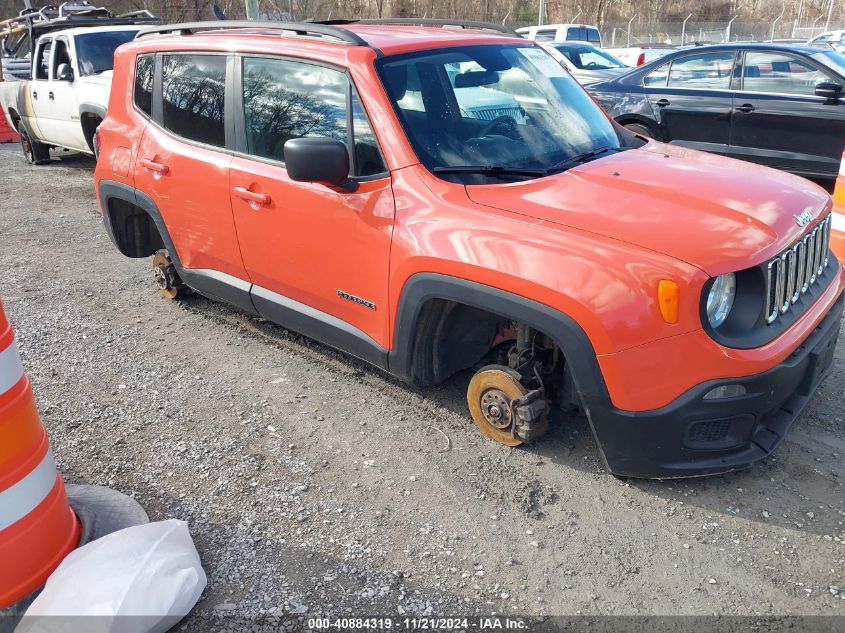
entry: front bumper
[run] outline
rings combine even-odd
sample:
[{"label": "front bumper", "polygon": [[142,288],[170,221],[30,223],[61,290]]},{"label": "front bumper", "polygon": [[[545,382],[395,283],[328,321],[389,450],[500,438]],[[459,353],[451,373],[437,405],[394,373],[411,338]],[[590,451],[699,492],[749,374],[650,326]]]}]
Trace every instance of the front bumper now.
[{"label": "front bumper", "polygon": [[[609,469],[618,476],[661,478],[697,476],[737,470],[768,456],[783,440],[788,430],[824,378],[830,373],[845,301],[843,292],[824,318],[802,344],[780,364],[765,372],[744,378],[715,380],[699,384],[663,408],[641,412],[631,412],[614,408],[608,398],[592,398],[585,401],[589,419]],[[737,384],[746,387],[746,395],[730,399],[703,400],[704,395],[716,387]]]}]

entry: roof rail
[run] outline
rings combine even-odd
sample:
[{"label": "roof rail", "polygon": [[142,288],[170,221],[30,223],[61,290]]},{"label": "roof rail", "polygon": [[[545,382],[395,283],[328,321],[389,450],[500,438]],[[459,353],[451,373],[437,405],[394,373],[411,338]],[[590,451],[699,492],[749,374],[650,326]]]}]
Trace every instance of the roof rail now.
[{"label": "roof rail", "polygon": [[291,32],[301,36],[317,35],[323,37],[335,38],[343,43],[359,46],[368,46],[367,42],[357,35],[346,29],[336,28],[330,24],[289,22],[233,21],[207,21],[166,25],[144,29],[136,35],[136,39],[156,34],[179,33],[183,35],[192,34],[201,31],[218,31],[244,29],[261,30],[269,30]]},{"label": "roof rail", "polygon": [[503,25],[476,21],[454,20],[427,18],[384,18],[341,20],[316,21],[315,24],[334,25],[349,25],[354,24],[377,25],[398,25],[444,27],[457,27],[467,29],[490,30],[513,36],[522,37],[513,30]]}]

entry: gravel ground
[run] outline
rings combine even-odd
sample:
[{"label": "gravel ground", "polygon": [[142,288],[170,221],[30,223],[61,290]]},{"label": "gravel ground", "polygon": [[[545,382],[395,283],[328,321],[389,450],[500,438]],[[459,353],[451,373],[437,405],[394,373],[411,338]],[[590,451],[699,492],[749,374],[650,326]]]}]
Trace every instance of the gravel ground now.
[{"label": "gravel ground", "polygon": [[533,448],[510,450],[486,440],[474,430],[465,411],[466,374],[432,390],[413,390],[358,362],[235,309],[197,297],[183,304],[164,301],[153,287],[149,260],[124,259],[108,240],[96,210],[90,160],[67,155],[46,167],[25,166],[16,146],[0,146],[0,267],[6,271],[0,290],[66,481],[106,485],[136,497],[154,520],[174,517],[188,521],[208,575],[208,588],[184,630],[239,629],[239,617],[511,613],[522,615],[773,615],[786,614],[837,615],[845,613],[845,349],[837,348],[834,371],[774,457],[738,474],[671,482],[620,481],[605,472],[584,420],[556,418],[549,438]]}]

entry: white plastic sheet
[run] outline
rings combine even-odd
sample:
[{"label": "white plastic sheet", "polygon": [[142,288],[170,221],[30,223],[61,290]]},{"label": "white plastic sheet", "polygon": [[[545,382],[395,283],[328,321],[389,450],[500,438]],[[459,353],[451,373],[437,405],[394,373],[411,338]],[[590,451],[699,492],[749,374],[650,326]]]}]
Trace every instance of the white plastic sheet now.
[{"label": "white plastic sheet", "polygon": [[124,529],[87,544],[69,554],[48,580],[44,589],[31,605],[15,633],[163,633],[172,627],[193,608],[205,587],[207,580],[186,523],[178,520],[167,520]]}]

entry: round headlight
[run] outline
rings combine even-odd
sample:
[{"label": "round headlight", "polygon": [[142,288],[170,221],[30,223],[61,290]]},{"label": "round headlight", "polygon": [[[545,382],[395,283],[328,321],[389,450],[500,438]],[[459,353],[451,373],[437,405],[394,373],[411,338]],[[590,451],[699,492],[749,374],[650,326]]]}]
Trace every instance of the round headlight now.
[{"label": "round headlight", "polygon": [[736,277],[734,273],[729,273],[718,276],[715,280],[708,295],[706,308],[709,321],[711,326],[715,328],[723,324],[729,315],[734,303],[736,292]]}]

